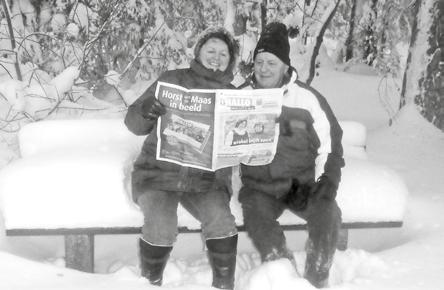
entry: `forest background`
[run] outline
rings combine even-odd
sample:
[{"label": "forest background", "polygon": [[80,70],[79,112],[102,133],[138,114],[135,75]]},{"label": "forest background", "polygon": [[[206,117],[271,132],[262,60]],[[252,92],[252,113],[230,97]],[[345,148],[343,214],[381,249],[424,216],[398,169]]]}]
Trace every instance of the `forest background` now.
[{"label": "forest background", "polygon": [[0,0],[0,78],[9,77],[0,87],[0,113],[1,147],[17,152],[16,132],[26,123],[55,118],[68,115],[75,117],[112,111],[123,116],[128,105],[165,70],[187,67],[193,56],[193,47],[200,34],[209,26],[223,26],[233,33],[242,48],[236,71],[236,82],[241,83],[251,72],[253,50],[264,23],[275,21],[284,22],[290,30],[291,58],[301,80],[311,83],[318,73],[317,68],[324,64],[345,71],[356,68],[356,64],[369,73],[380,75],[379,97],[391,121],[403,105],[414,102],[425,117],[440,129],[444,130],[444,2],[437,0],[255,0],[248,1],[232,0],[110,0]]}]

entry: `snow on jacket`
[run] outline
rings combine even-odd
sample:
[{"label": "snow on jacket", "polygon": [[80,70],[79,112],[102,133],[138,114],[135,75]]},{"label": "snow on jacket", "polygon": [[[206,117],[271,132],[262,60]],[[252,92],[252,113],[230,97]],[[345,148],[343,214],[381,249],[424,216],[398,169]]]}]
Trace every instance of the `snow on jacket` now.
[{"label": "snow on jacket", "polygon": [[[344,165],[342,143],[342,130],[328,103],[321,94],[305,84],[297,80],[296,74],[293,70],[290,81],[283,85],[284,93],[282,112],[280,118],[280,133],[275,157],[270,164],[262,166],[253,166],[241,165],[241,178],[244,185],[279,197],[284,196],[289,190],[293,179],[302,184],[310,184],[324,174],[338,186],[341,178],[341,169]],[[251,81],[242,86],[246,89],[253,89],[255,83]]]},{"label": "snow on jacket", "polygon": [[232,72],[227,72],[213,71],[206,68],[197,61],[193,60],[189,68],[170,71],[164,73],[128,108],[128,112],[125,118],[125,123],[129,130],[137,135],[148,135],[142,147],[142,151],[135,162],[132,176],[133,190],[133,197],[135,201],[144,189],[152,189],[187,192],[205,192],[212,188],[218,188],[227,186],[227,182],[231,176],[231,169],[222,169],[215,172],[211,172],[193,168],[185,167],[172,163],[158,160],[156,158],[156,146],[157,142],[156,129],[157,121],[153,121],[146,119],[142,116],[142,105],[144,101],[155,96],[155,92],[158,81],[175,84],[190,89],[235,89],[230,83],[233,78]]}]

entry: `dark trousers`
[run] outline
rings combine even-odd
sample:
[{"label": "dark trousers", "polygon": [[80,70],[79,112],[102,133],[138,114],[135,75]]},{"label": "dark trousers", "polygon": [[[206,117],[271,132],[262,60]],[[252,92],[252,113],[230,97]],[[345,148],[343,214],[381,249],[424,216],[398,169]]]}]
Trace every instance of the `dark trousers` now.
[{"label": "dark trousers", "polygon": [[[317,200],[301,190],[301,199],[305,199],[304,206],[296,210],[288,208],[285,201],[286,195],[279,199],[272,195],[246,187],[242,187],[239,196],[239,200],[242,206],[245,228],[253,243],[259,252],[261,256],[262,261],[270,260],[281,257],[285,257],[288,252],[284,233],[282,228],[277,220],[282,214],[285,209],[289,209],[297,215],[307,221],[308,236],[308,240],[306,244],[307,258],[307,263],[312,259],[320,259],[324,261],[321,266],[327,269],[327,276],[338,241],[338,236],[341,224],[341,211],[335,201],[321,200]],[[309,190],[308,186],[305,190]]]},{"label": "dark trousers", "polygon": [[138,199],[138,203],[144,215],[144,224],[142,228],[142,233],[143,239],[153,245],[162,246],[172,246],[176,240],[178,222],[177,209],[179,203],[201,223],[202,232],[205,239],[214,239],[230,237],[237,234],[237,230],[234,217],[231,212],[230,205],[230,196],[227,192],[220,190],[213,190],[203,193],[184,193],[156,190],[146,190]]}]

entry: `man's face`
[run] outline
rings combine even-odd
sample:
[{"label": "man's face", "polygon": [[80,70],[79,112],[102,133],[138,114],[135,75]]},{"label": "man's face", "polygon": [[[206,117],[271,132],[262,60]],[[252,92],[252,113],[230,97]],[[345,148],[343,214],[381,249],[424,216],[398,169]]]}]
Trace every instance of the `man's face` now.
[{"label": "man's face", "polygon": [[271,53],[267,52],[262,52],[257,54],[254,62],[254,72],[258,87],[261,88],[278,88],[281,84],[286,71],[288,70],[288,65],[282,62],[278,57]]}]

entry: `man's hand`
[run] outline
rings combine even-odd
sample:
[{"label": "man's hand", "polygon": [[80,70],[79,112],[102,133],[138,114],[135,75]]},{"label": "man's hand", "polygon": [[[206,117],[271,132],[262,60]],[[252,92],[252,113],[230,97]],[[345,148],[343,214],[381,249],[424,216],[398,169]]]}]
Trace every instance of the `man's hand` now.
[{"label": "man's hand", "polygon": [[311,196],[315,199],[319,200],[321,199],[328,200],[332,201],[335,200],[337,193],[337,188],[336,184],[331,181],[326,175],[321,175],[313,187],[311,191]]},{"label": "man's hand", "polygon": [[158,101],[155,97],[151,97],[143,102],[142,107],[142,116],[147,119],[151,120],[155,120],[160,116],[166,113],[166,109],[164,105]]},{"label": "man's hand", "polygon": [[280,135],[287,136],[291,136],[292,134],[291,127],[290,129],[290,124],[289,120],[283,118],[281,114],[280,116],[275,119],[275,122],[278,123],[279,123]]},{"label": "man's hand", "polygon": [[293,180],[291,188],[286,197],[285,201],[288,206],[291,210],[298,211],[302,211],[306,209],[308,203],[308,199],[310,192],[309,187],[305,185],[302,185],[297,182],[297,180]]}]

